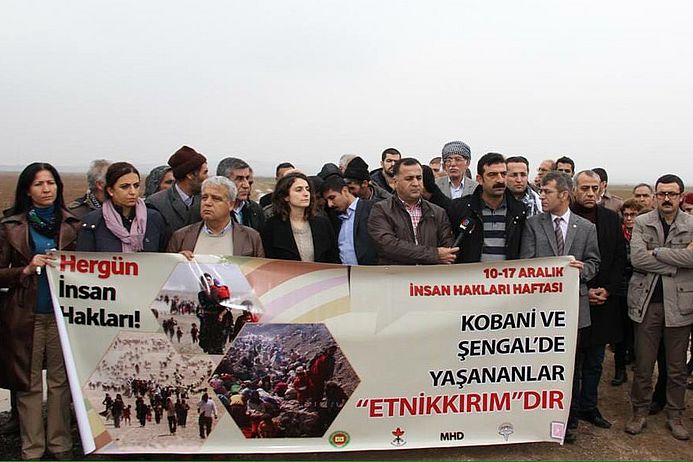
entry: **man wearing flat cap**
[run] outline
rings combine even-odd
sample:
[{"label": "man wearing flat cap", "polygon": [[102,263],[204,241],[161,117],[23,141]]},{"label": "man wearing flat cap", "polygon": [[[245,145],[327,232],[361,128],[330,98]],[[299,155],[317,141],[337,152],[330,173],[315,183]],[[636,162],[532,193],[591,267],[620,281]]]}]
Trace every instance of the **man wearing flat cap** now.
[{"label": "man wearing flat cap", "polygon": [[461,141],[453,141],[445,144],[442,150],[443,167],[447,173],[447,177],[440,177],[436,179],[436,183],[443,193],[448,197],[454,199],[471,195],[479,184],[475,181],[465,175],[471,162],[471,149],[467,144]]},{"label": "man wearing flat cap", "polygon": [[208,173],[207,160],[204,156],[188,146],[183,146],[169,158],[168,163],[172,170],[176,182],[171,188],[156,193],[148,197],[145,201],[148,206],[160,212],[167,224],[169,234],[183,227],[200,221],[200,192],[202,183],[207,177]]}]

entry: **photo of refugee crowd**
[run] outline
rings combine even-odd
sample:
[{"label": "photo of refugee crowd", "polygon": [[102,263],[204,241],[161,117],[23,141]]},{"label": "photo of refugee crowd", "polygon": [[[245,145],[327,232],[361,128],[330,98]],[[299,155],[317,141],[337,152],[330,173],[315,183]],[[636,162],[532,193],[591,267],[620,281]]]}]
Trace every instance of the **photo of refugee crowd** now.
[{"label": "photo of refugee crowd", "polygon": [[230,264],[201,264],[190,262],[178,265],[151,306],[152,311],[159,321],[175,349],[183,354],[198,354],[203,352],[212,355],[222,355],[242,328],[246,322],[258,322],[262,311],[261,307],[250,286],[236,265]]},{"label": "photo of refugee crowd", "polygon": [[326,432],[360,382],[358,376],[324,324],[246,324],[225,355],[209,381],[210,388],[232,417],[246,438],[320,437]]}]

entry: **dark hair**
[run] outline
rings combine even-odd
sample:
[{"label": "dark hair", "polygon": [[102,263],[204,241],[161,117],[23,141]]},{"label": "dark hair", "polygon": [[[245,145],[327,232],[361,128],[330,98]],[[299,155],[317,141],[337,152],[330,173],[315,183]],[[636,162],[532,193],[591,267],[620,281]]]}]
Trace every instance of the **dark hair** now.
[{"label": "dark hair", "polygon": [[8,215],[12,215],[26,212],[33,207],[33,203],[31,199],[27,194],[31,185],[35,179],[36,175],[41,171],[49,171],[52,175],[56,183],[57,188],[56,199],[54,203],[58,208],[64,208],[63,189],[63,183],[57,170],[50,163],[34,162],[25,167],[18,177],[15,193],[15,202]]},{"label": "dark hair", "polygon": [[127,162],[115,162],[109,166],[105,176],[105,188],[113,188],[118,179],[127,174],[131,173],[135,173],[139,178],[140,175],[137,169],[131,164]]},{"label": "dark hair", "polygon": [[382,153],[381,157],[381,161],[385,160],[385,159],[388,154],[391,155],[396,155],[401,157],[401,153],[395,148],[386,148]]},{"label": "dark hair", "polygon": [[421,166],[421,164],[417,159],[410,157],[406,158],[403,158],[395,162],[394,166],[393,167],[393,176],[397,176],[402,165],[403,166],[408,166],[417,165]]},{"label": "dark hair", "polygon": [[432,168],[428,165],[422,165],[422,176],[424,188],[426,191],[430,193],[434,191],[436,186],[435,183],[435,175]]},{"label": "dark hair", "polygon": [[554,164],[556,169],[558,163],[566,163],[571,165],[571,169],[574,173],[575,169],[575,164],[573,160],[566,156],[563,156],[556,160]]},{"label": "dark hair", "polygon": [[279,164],[278,164],[275,170],[275,177],[279,174],[279,170],[284,169],[291,168],[295,168],[295,167],[292,163],[288,162],[283,162]]},{"label": "dark hair", "polygon": [[598,168],[593,168],[592,171],[598,175],[600,179],[600,181],[607,182],[608,182],[608,175],[605,169],[600,167],[596,167]]},{"label": "dark hair", "polygon": [[216,175],[228,177],[229,174],[234,170],[247,169],[245,168],[251,169],[248,163],[241,159],[233,157],[228,157],[221,160],[217,167]]},{"label": "dark hair", "polygon": [[655,190],[659,184],[665,184],[676,183],[679,187],[679,193],[682,193],[684,190],[684,184],[680,177],[673,174],[666,174],[657,179],[655,186]]},{"label": "dark hair", "polygon": [[483,176],[486,166],[498,164],[506,164],[506,160],[502,154],[496,153],[491,152],[484,155],[478,160],[477,167],[477,175]]},{"label": "dark hair", "polygon": [[509,163],[524,163],[528,168],[529,170],[529,163],[528,159],[523,156],[511,156],[513,157],[508,157],[506,160],[506,164]]},{"label": "dark hair", "polygon": [[347,184],[345,180],[341,177],[336,175],[331,175],[326,178],[320,187],[320,193],[321,195],[329,191],[332,191],[340,193]]},{"label": "dark hair", "polygon": [[636,212],[640,212],[644,207],[641,203],[636,200],[636,199],[632,197],[630,198],[625,200],[620,208],[620,211],[623,212],[628,208],[633,210]]},{"label": "dark hair", "polygon": [[552,171],[547,173],[543,176],[541,184],[544,186],[551,181],[555,181],[557,190],[560,192],[571,192],[573,188],[573,183],[572,178],[568,174],[561,172],[556,171]]},{"label": "dark hair", "polygon": [[316,215],[316,202],[311,181],[306,175],[300,172],[291,172],[286,175],[277,181],[272,197],[272,208],[274,213],[284,221],[288,221],[290,216],[290,207],[286,199],[289,197],[289,191],[291,187],[297,179],[301,179],[305,181],[310,189],[310,205],[306,209],[304,213],[304,219],[310,219]]}]

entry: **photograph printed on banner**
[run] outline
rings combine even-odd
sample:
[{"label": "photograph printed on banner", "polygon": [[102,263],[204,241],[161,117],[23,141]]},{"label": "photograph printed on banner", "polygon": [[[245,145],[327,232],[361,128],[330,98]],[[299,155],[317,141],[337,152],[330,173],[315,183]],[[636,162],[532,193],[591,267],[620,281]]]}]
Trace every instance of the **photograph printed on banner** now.
[{"label": "photograph printed on banner", "polygon": [[218,365],[209,381],[210,387],[246,438],[277,438],[320,437],[324,435],[360,382],[359,378],[342,350],[324,324],[246,324]]},{"label": "photograph printed on banner", "polygon": [[185,356],[173,349],[170,340],[163,334],[121,331],[110,346],[83,388],[83,393],[97,413],[109,437],[109,449],[128,451],[145,449],[153,451],[172,450],[193,451],[199,449],[207,436],[216,425],[217,419],[205,420],[200,419],[200,413],[209,407],[210,396],[215,398],[208,388],[207,381],[214,368],[215,362],[205,355]]},{"label": "photograph printed on banner", "polygon": [[252,288],[238,266],[230,263],[216,264],[201,264],[193,261],[178,264],[150,307],[176,350],[184,354],[201,354],[222,355],[246,322],[258,322],[262,316],[262,307]]}]

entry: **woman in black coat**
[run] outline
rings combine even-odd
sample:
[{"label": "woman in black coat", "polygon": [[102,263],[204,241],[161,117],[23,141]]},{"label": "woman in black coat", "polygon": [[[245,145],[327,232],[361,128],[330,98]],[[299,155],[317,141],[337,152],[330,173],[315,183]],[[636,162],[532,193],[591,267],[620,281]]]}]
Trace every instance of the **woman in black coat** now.
[{"label": "woman in black coat", "polygon": [[159,252],[164,250],[168,239],[164,220],[158,211],[146,207],[144,201],[139,197],[140,175],[136,168],[127,162],[115,162],[106,171],[106,183],[105,188],[108,198],[103,204],[102,208],[89,213],[83,219],[77,243],[77,251],[106,252]]},{"label": "woman in black coat", "polygon": [[273,215],[266,223],[261,234],[264,248],[267,257],[277,259],[331,263],[340,263],[337,241],[332,227],[328,219],[316,214],[316,202],[308,178],[300,172],[292,172],[281,178],[277,183],[272,199]]}]

